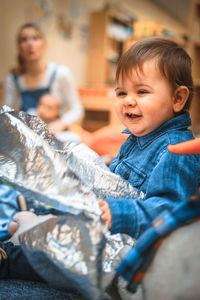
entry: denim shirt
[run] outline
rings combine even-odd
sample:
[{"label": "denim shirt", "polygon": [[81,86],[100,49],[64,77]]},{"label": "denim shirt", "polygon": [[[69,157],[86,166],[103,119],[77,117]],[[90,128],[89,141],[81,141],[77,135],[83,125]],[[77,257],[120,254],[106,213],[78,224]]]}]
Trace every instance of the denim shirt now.
[{"label": "denim shirt", "polygon": [[165,122],[158,128],[146,135],[141,137],[135,137],[127,128],[124,132],[130,134],[126,142],[122,145],[119,153],[110,166],[110,170],[115,173],[120,175],[124,180],[129,182],[132,186],[136,187],[139,191],[143,191],[145,195],[144,199],[116,199],[110,198],[106,199],[110,207],[112,218],[112,222],[111,233],[125,233],[137,238],[146,230],[156,216],[162,211],[166,209],[171,209],[180,202],[188,200],[190,196],[197,193],[200,174],[200,155],[179,155],[170,153],[167,149],[167,144],[174,144],[189,140],[194,138],[191,131],[187,129],[191,124],[189,113],[185,113]]}]

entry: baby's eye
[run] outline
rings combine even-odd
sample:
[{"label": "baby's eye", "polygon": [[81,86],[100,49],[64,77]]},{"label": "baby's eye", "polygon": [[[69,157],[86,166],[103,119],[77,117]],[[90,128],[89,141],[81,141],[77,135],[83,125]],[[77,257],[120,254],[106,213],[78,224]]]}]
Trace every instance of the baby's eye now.
[{"label": "baby's eye", "polygon": [[118,97],[122,97],[127,95],[127,93],[123,91],[120,91],[116,93],[117,98]]},{"label": "baby's eye", "polygon": [[140,91],[139,89],[137,93],[140,94],[145,94],[149,92],[146,90],[141,89]]}]

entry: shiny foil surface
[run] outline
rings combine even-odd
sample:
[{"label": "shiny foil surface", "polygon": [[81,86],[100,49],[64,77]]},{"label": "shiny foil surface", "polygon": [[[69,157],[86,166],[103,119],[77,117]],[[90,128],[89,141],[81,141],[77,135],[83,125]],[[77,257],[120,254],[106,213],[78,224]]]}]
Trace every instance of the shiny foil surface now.
[{"label": "shiny foil surface", "polygon": [[[88,299],[101,299],[104,293],[102,283],[103,272],[102,267],[103,251],[106,241],[105,236],[106,228],[98,218],[81,213],[78,215],[69,215],[55,217],[40,224],[20,235],[20,241],[24,246],[24,251],[29,261],[33,267],[46,282],[52,287],[64,289],[68,291],[79,291],[82,295]],[[36,252],[33,251],[37,248]]]},{"label": "shiny foil surface", "polygon": [[[25,253],[30,262],[47,282],[60,288],[77,288],[89,299],[103,299],[103,293],[115,274],[114,269],[128,250],[133,245],[134,240],[124,235],[110,235],[100,218],[101,213],[97,199],[106,197],[123,198],[138,198],[142,199],[144,195],[140,193],[128,183],[123,181],[118,175],[112,173],[99,156],[85,145],[73,142],[64,144],[56,140],[54,136],[49,132],[46,124],[37,117],[29,115],[23,112],[17,112],[5,106],[0,110],[0,177],[24,195],[30,207],[34,206],[47,205],[65,213],[65,215],[50,219],[21,234],[21,241]],[[60,274],[61,281],[56,282],[52,270]]]}]

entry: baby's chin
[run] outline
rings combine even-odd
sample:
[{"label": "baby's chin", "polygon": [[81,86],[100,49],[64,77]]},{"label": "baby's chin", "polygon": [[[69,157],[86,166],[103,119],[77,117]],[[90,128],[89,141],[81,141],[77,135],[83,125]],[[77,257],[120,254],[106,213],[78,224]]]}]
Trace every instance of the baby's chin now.
[{"label": "baby's chin", "polygon": [[134,124],[130,125],[128,124],[129,126],[127,127],[132,134],[137,137],[142,137],[147,135],[152,132],[157,128],[161,125],[158,126],[153,125],[155,124],[150,125],[146,124],[140,124],[143,126],[141,126],[138,124]]},{"label": "baby's chin", "polygon": [[147,135],[152,131],[144,131],[138,132],[140,131],[130,130],[129,128],[129,130],[134,136],[138,137],[142,137]]}]

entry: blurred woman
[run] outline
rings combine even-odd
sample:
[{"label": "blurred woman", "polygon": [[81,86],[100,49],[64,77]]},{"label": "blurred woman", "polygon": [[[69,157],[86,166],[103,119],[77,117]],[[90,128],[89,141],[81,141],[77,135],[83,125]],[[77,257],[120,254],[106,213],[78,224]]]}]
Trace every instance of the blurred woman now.
[{"label": "blurred woman", "polygon": [[73,76],[70,70],[67,66],[61,65],[54,62],[45,62],[44,55],[46,51],[46,44],[44,36],[38,26],[32,23],[26,23],[20,27],[17,37],[18,55],[18,66],[10,72],[6,77],[4,83],[3,103],[12,108],[23,110],[25,112],[32,108],[36,108],[40,97],[44,94],[51,93],[62,100],[60,111],[60,118],[51,122],[49,125],[51,132],[55,134],[64,130],[77,121],[83,116],[83,108],[76,89]]}]

